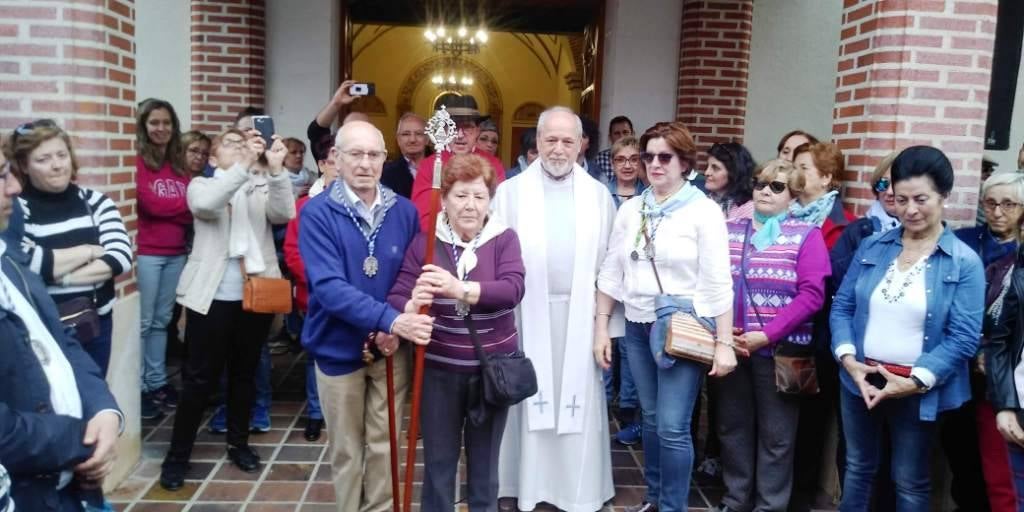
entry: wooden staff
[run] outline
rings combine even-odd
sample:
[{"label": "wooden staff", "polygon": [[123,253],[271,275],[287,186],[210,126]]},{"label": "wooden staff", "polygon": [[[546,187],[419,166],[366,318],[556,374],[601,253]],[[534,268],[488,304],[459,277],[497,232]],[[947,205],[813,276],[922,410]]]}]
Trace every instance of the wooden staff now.
[{"label": "wooden staff", "polygon": [[[435,250],[437,216],[440,209],[440,191],[442,168],[442,155],[448,145],[455,137],[455,124],[443,104],[440,109],[431,117],[426,126],[426,133],[434,144],[436,152],[434,157],[430,203],[426,236],[426,246],[423,266],[432,264]],[[407,450],[403,499],[403,508],[398,511],[411,512],[412,491],[415,465],[424,369],[425,345],[415,345],[412,398],[407,443]],[[429,313],[429,306],[421,306],[419,314]]]},{"label": "wooden staff", "polygon": [[400,512],[399,478],[398,453],[399,449],[397,433],[396,402],[394,383],[394,371],[393,354],[386,356],[386,374],[387,396],[389,431],[390,455],[391,483],[393,496],[393,509]]}]

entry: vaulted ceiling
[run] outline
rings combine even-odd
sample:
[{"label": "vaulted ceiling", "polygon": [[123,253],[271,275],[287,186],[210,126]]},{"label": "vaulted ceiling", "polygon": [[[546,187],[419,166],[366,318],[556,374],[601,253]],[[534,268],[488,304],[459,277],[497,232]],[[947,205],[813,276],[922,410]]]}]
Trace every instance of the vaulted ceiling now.
[{"label": "vaulted ceiling", "polygon": [[358,23],[422,26],[440,23],[451,24],[457,20],[469,27],[482,25],[493,31],[529,32],[538,33],[579,33],[596,18],[602,0],[342,0],[348,2],[352,21]]}]

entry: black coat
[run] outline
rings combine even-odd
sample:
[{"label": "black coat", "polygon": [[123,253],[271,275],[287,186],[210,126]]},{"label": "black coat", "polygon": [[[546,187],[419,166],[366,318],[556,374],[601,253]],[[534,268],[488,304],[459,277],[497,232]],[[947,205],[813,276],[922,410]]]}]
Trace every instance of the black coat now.
[{"label": "black coat", "polygon": [[1018,258],[1016,267],[1012,275],[1010,285],[1004,297],[1002,308],[998,321],[987,325],[986,337],[988,342],[982,349],[984,354],[989,397],[995,411],[1016,410],[1019,418],[1022,406],[1018,399],[1014,378],[1014,372],[1021,359],[1024,344],[1024,270],[1021,265],[1022,261]]},{"label": "black coat", "polygon": [[414,181],[414,176],[409,172],[408,163],[403,156],[399,156],[397,159],[387,162],[383,167],[381,183],[391,189],[397,194],[410,199]]},{"label": "black coat", "polygon": [[[0,371],[0,460],[10,474],[12,482],[11,494],[19,510],[41,511],[58,510],[60,505],[56,487],[60,472],[72,468],[92,456],[93,448],[82,443],[88,421],[101,410],[119,409],[98,367],[60,321],[55,304],[49,296],[41,279],[18,262],[21,252],[18,245],[11,245],[9,237],[7,251],[0,258],[0,269],[19,292],[33,304],[38,315],[64,353],[74,373],[83,406],[83,420],[55,414],[51,403],[49,382],[30,344],[27,328],[21,319],[9,311],[0,308]],[[73,482],[64,491],[76,488]]]}]

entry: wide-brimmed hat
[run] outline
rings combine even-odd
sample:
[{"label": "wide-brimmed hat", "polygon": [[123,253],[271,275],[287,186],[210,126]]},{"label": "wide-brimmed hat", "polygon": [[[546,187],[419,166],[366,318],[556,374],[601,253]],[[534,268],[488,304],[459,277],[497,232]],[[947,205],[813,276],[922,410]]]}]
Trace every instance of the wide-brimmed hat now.
[{"label": "wide-brimmed hat", "polygon": [[454,121],[471,120],[479,123],[491,117],[488,115],[483,115],[479,112],[477,103],[475,99],[472,95],[459,95],[452,93],[446,93],[438,98],[435,103],[434,110],[440,109],[441,104],[445,106],[447,111]]}]

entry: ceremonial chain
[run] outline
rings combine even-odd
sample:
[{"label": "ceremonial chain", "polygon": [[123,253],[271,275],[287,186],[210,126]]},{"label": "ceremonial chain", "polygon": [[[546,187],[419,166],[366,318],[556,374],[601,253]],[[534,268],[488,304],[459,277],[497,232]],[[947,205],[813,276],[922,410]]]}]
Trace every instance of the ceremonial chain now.
[{"label": "ceremonial chain", "polygon": [[[375,241],[383,225],[389,209],[385,207],[384,212],[378,225],[369,235],[363,230],[356,215],[344,200],[338,202],[340,202],[345,209],[349,217],[366,240],[368,245],[368,256],[364,259],[363,266],[363,271],[366,276],[371,278],[375,276],[379,269],[379,265],[378,261],[374,255],[375,247]],[[377,193],[381,193],[380,189]]]},{"label": "ceremonial chain", "polygon": [[[650,215],[644,212],[645,203],[641,202],[641,212],[642,220],[640,226],[635,236],[634,243],[634,248],[629,257],[634,261],[638,261],[640,256],[639,253],[639,244],[642,236],[649,224]],[[651,228],[649,234],[649,240],[644,248],[644,255],[646,259],[654,260],[654,250],[653,243],[655,239],[657,231],[666,216],[661,214],[656,222],[650,222]],[[644,194],[648,193],[645,190]]]}]

